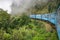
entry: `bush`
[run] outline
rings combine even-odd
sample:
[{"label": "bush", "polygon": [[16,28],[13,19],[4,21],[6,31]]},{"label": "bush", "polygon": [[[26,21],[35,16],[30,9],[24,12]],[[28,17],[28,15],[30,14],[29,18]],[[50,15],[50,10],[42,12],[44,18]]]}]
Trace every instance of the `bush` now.
[{"label": "bush", "polygon": [[11,40],[11,36],[12,37],[10,34],[6,33],[4,33],[3,38],[5,40]]},{"label": "bush", "polygon": [[30,18],[26,15],[21,15],[23,16],[18,16],[11,19],[10,26],[12,29],[15,28],[20,27],[18,26],[22,27],[24,25],[28,25],[29,21],[30,23]]},{"label": "bush", "polygon": [[53,40],[57,40],[57,38],[56,31],[52,32],[54,33],[48,32],[46,31],[44,23],[42,22],[31,19],[26,15],[19,16],[15,17],[17,16],[10,18],[10,15],[6,13],[8,12],[2,10],[1,12],[0,10],[0,40],[50,40],[48,39]]}]

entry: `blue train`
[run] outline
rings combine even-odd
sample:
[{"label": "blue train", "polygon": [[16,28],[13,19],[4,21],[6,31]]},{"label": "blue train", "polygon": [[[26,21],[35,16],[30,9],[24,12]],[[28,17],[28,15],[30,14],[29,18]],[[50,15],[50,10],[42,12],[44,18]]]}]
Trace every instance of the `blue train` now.
[{"label": "blue train", "polygon": [[60,40],[60,8],[57,8],[59,9],[55,12],[50,13],[46,14],[36,14],[30,15],[30,18],[39,19],[45,20],[50,22],[54,24],[55,24],[55,25],[57,32],[59,39]]}]

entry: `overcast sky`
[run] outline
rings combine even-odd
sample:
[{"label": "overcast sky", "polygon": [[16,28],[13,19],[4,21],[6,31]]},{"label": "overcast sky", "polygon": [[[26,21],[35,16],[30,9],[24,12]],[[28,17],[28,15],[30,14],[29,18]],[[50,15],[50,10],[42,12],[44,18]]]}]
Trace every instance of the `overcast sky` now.
[{"label": "overcast sky", "polygon": [[10,8],[12,1],[10,0],[0,0],[0,8],[1,8],[8,11],[9,14],[11,11],[11,6]]}]

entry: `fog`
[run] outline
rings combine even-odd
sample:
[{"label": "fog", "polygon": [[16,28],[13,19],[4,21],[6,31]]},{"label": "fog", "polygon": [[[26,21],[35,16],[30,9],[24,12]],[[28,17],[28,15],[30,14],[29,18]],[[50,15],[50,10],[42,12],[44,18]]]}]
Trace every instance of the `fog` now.
[{"label": "fog", "polygon": [[49,1],[47,0],[13,0],[12,6],[11,7],[13,16],[14,14],[18,14],[19,13],[20,14],[24,12],[27,12],[27,8],[28,9],[35,6],[37,2],[38,3],[41,5],[43,5],[43,3],[47,3]]},{"label": "fog", "polygon": [[6,10],[9,14],[11,11],[11,7],[10,7],[12,3],[12,1],[10,0],[0,0],[0,8],[3,8],[1,9]]},{"label": "fog", "polygon": [[49,1],[47,0],[0,0],[0,8],[1,8],[8,11],[8,13],[10,13],[14,15],[15,14],[26,12],[27,12],[27,8],[28,9],[35,6],[37,2],[38,3],[41,5],[43,5],[43,3],[47,3]]}]

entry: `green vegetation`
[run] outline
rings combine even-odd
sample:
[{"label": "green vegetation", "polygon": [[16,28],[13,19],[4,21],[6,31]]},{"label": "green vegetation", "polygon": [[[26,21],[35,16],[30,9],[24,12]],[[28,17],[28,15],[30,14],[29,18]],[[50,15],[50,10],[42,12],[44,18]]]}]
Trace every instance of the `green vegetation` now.
[{"label": "green vegetation", "polygon": [[47,32],[45,26],[43,22],[36,21],[32,19],[31,19],[26,15],[19,16],[11,17],[10,14],[9,14],[5,11],[1,9],[0,12],[0,40],[57,40],[57,37],[55,29],[53,32],[48,31],[50,32]]},{"label": "green vegetation", "polygon": [[50,13],[56,11],[60,5],[60,0],[48,0],[48,2],[46,3],[42,3],[40,6],[39,2],[40,3],[39,1],[33,8],[30,8],[31,12],[34,13],[41,14],[41,13],[45,14],[46,13]]}]

